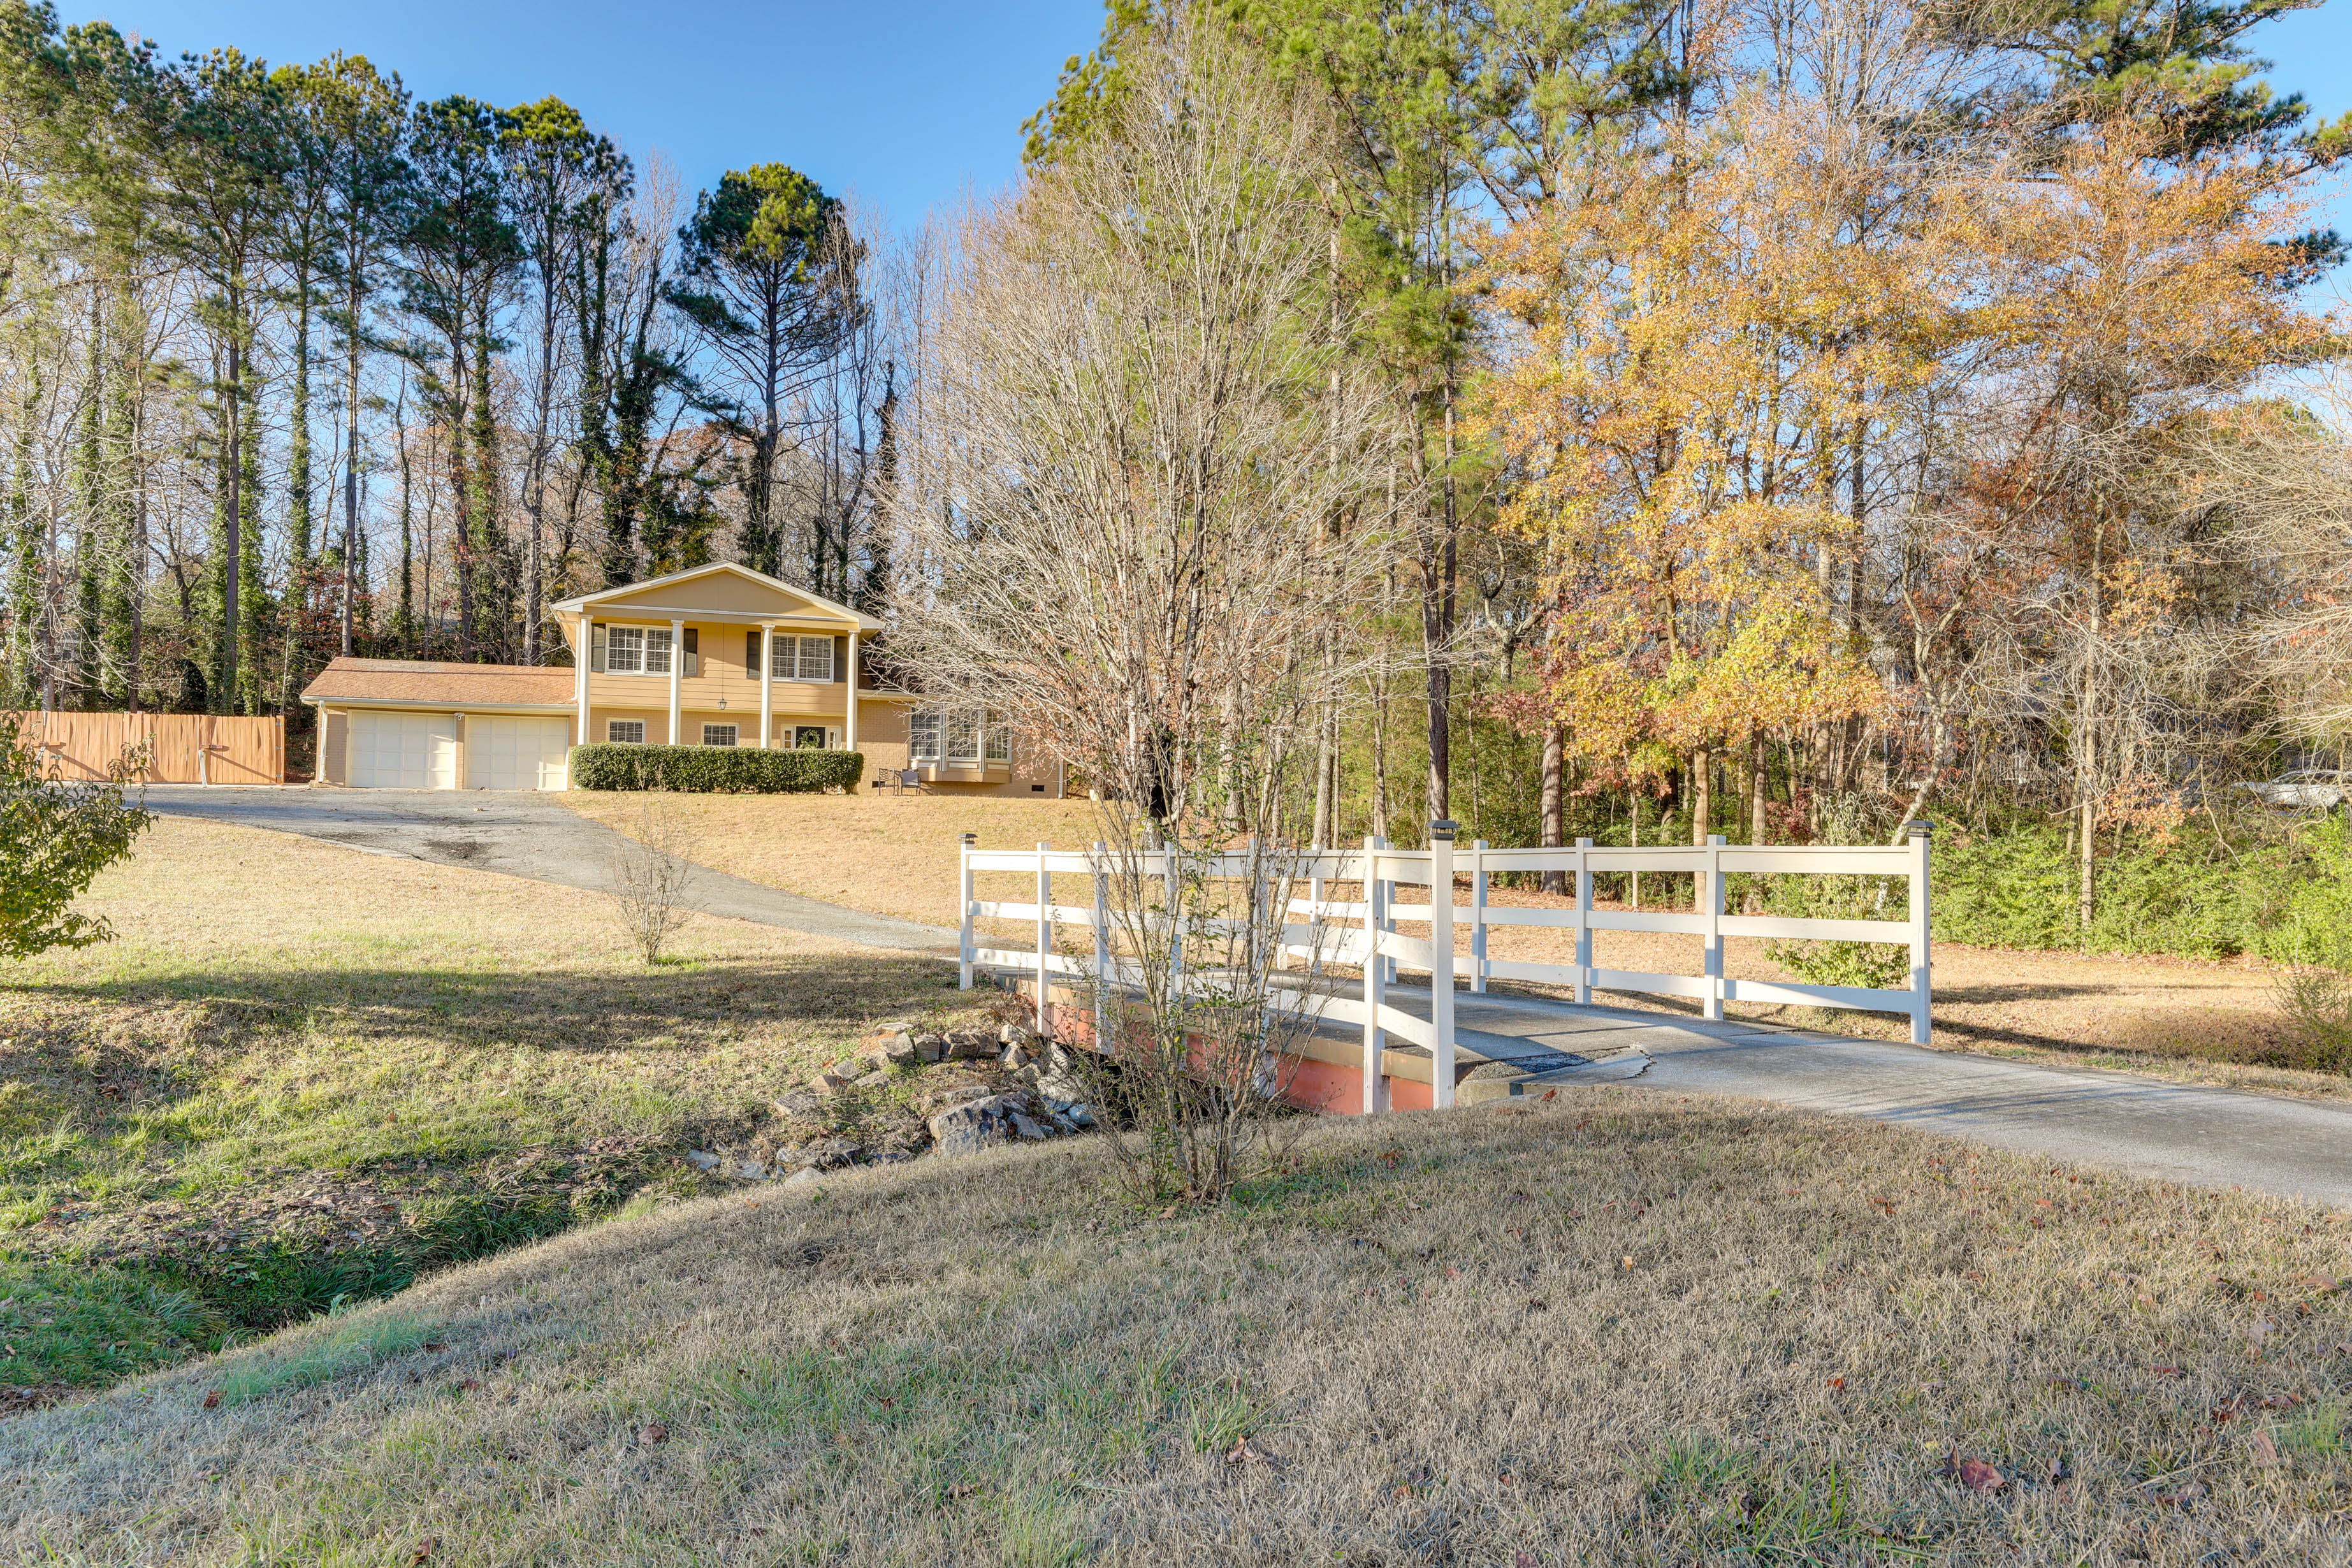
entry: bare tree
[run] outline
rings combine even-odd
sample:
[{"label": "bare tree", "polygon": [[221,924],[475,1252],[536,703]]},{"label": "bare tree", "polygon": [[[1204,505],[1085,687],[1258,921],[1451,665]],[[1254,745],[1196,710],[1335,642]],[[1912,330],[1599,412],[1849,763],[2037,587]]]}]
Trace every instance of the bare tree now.
[{"label": "bare tree", "polygon": [[[1315,718],[1347,677],[1376,548],[1362,536],[1336,540],[1327,520],[1371,490],[1381,401],[1347,349],[1351,321],[1332,305],[1314,192],[1326,163],[1326,123],[1213,24],[1181,18],[1159,24],[1099,131],[1072,142],[1018,196],[965,217],[948,294],[919,366],[940,502],[909,518],[915,558],[899,584],[893,658],[942,710],[994,711],[1082,775],[1106,803],[1104,867],[1129,910],[1115,1038],[1128,1112],[1185,1152],[1153,1152],[1129,1173],[1169,1195],[1216,1196],[1231,1183],[1284,1009],[1273,992],[1296,837],[1288,784],[1313,763]],[[1249,845],[1256,896],[1234,908],[1228,880],[1199,868],[1228,845]],[[1190,931],[1197,945],[1181,965],[1169,950]],[[1196,942],[1217,931],[1213,963]]]},{"label": "bare tree", "polygon": [[694,911],[690,900],[697,870],[695,837],[657,795],[647,797],[627,832],[617,835],[612,852],[610,898],[627,934],[649,968],[660,963],[668,942]]}]

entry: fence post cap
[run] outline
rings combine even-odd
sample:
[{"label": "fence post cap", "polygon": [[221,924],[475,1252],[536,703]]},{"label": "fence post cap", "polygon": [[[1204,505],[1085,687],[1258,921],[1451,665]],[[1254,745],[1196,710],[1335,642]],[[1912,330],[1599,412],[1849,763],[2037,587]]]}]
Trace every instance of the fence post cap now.
[{"label": "fence post cap", "polygon": [[1707,839],[1708,847],[1727,847],[1727,836],[1721,834],[1710,834]]},{"label": "fence post cap", "polygon": [[1914,818],[1906,826],[1906,836],[1914,837],[1932,837],[1933,828],[1930,821],[1925,818]]},{"label": "fence post cap", "polygon": [[1453,842],[1456,836],[1458,825],[1451,819],[1435,819],[1429,824],[1429,836],[1432,842]]},{"label": "fence post cap", "polygon": [[966,832],[961,835],[961,843],[967,847],[976,845],[977,836],[975,832]]}]

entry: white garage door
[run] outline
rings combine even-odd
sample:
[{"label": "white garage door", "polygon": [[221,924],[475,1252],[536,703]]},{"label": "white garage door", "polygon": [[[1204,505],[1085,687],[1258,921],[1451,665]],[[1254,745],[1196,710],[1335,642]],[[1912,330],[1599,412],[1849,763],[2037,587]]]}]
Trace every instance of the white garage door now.
[{"label": "white garage door", "polygon": [[356,787],[439,789],[456,788],[457,728],[454,715],[362,711],[352,714],[350,738],[351,782]]},{"label": "white garage door", "polygon": [[499,790],[560,790],[565,788],[565,767],[570,737],[569,719],[476,715],[467,717],[467,788]]}]

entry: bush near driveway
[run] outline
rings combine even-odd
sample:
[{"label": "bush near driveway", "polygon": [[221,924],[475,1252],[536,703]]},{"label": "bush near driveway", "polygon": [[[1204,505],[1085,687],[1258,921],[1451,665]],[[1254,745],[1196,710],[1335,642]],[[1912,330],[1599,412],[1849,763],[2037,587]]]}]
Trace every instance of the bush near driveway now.
[{"label": "bush near driveway", "polygon": [[854,787],[864,773],[864,755],[855,752],[593,743],[572,748],[570,778],[575,788],[604,791],[661,790],[702,793],[808,794]]}]

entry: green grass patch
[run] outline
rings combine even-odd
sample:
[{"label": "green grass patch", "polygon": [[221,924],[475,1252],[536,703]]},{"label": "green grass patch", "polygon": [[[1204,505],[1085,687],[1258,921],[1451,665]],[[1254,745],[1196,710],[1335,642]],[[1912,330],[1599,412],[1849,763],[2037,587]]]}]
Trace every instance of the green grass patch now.
[{"label": "green grass patch", "polygon": [[224,1362],[215,1380],[221,1405],[234,1407],[291,1388],[309,1387],[361,1371],[386,1358],[415,1351],[429,1342],[436,1325],[415,1316],[388,1310],[352,1315],[335,1315],[322,1330],[286,1342],[279,1342]]}]

